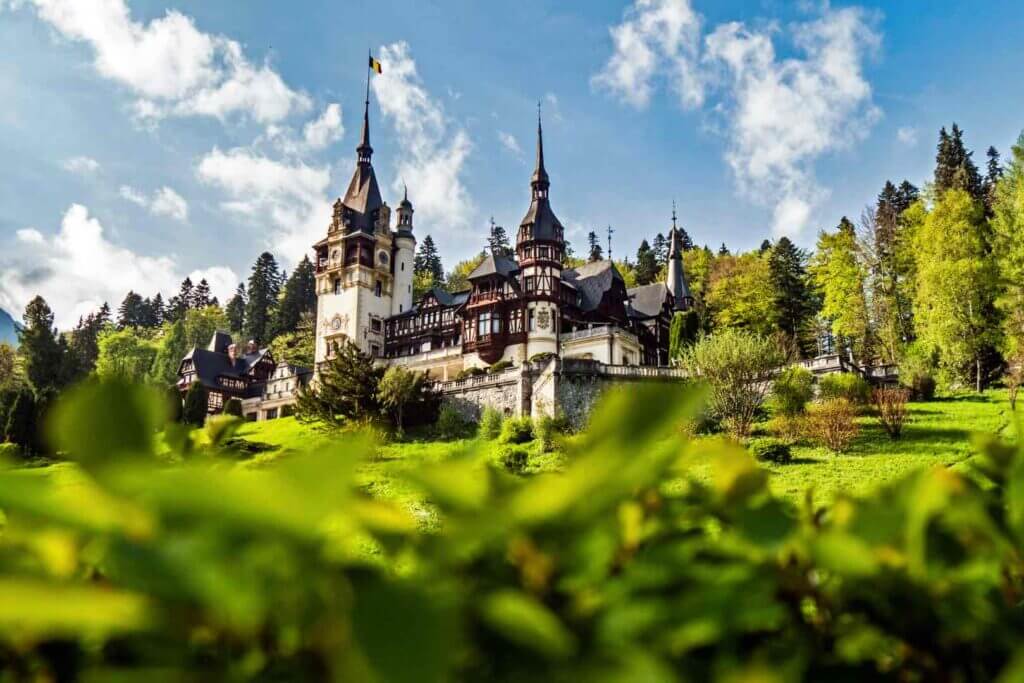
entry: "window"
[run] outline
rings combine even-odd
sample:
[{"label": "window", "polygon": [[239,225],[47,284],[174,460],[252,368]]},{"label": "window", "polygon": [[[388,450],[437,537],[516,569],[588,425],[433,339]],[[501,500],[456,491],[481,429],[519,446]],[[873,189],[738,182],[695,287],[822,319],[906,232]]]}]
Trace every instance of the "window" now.
[{"label": "window", "polygon": [[377,345],[370,345],[370,355],[375,358],[380,356],[380,347]]},{"label": "window", "polygon": [[399,306],[399,311],[400,313],[403,312],[403,306],[401,303]]},{"label": "window", "polygon": [[339,278],[335,278],[333,282],[333,294],[340,294],[341,288],[341,281]]},{"label": "window", "polygon": [[526,292],[533,292],[535,288],[535,282],[536,278],[533,276],[526,276],[524,279],[524,288]]},{"label": "window", "polygon": [[546,246],[539,246],[539,258],[545,258],[545,259],[549,257],[549,248]]},{"label": "window", "polygon": [[273,408],[266,411],[266,420],[272,420],[278,418],[278,408]]},{"label": "window", "polygon": [[411,295],[411,284],[409,285],[407,285],[407,293],[410,293]]},{"label": "window", "polygon": [[382,329],[382,321],[378,318],[371,318],[371,327],[372,331],[380,333]]},{"label": "window", "polygon": [[502,318],[497,316],[492,317],[492,332],[496,334],[501,332],[501,328]]},{"label": "window", "polygon": [[375,284],[375,296],[377,297],[381,297],[382,295],[382,282],[378,279]]},{"label": "window", "polygon": [[490,311],[481,313],[478,317],[478,336],[482,337],[488,335],[489,333],[491,317]]},{"label": "window", "polygon": [[402,262],[400,266],[401,271],[403,271],[404,273],[405,267],[405,262]]},{"label": "window", "polygon": [[528,331],[535,331],[535,322],[534,309],[528,309]]}]

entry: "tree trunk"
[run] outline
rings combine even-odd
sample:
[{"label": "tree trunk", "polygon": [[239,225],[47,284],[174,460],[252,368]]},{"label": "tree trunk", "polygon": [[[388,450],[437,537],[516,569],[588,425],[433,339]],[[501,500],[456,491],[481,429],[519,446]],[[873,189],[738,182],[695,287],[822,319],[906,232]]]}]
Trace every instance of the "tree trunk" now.
[{"label": "tree trunk", "polygon": [[979,394],[982,392],[982,361],[979,355],[976,359],[976,390]]}]

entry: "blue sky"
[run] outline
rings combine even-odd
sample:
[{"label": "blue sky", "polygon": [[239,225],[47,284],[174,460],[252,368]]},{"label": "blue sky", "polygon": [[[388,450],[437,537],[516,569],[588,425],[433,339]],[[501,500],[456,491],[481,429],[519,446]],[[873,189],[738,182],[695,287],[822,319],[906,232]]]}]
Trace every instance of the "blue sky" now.
[{"label": "blue sky", "polygon": [[63,327],[107,298],[116,304],[128,289],[169,294],[184,275],[207,276],[222,296],[244,277],[259,251],[270,248],[289,269],[326,227],[329,205],[349,181],[359,127],[368,47],[384,62],[384,76],[375,77],[371,111],[375,166],[388,202],[396,205],[403,179],[417,208],[416,233],[434,235],[447,267],[481,249],[490,216],[514,230],[527,206],[537,100],[542,100],[553,206],[580,248],[588,230],[615,226],[614,252],[620,256],[667,227],[674,198],[681,221],[696,242],[745,249],[783,233],[810,247],[820,229],[833,227],[844,214],[856,217],[888,178],[923,183],[930,175],[937,129],[956,119],[979,158],[990,143],[1006,152],[1024,124],[1020,71],[1024,16],[1012,2],[791,3],[690,0],[624,0],[578,3],[540,2],[204,2],[180,0],[0,0],[0,103],[0,306],[17,314],[35,292],[50,300]]}]

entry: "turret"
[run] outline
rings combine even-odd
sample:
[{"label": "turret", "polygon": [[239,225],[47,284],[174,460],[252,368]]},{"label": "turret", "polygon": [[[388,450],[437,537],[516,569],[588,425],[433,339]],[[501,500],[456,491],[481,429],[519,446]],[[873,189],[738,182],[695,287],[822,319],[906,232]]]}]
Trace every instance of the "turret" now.
[{"label": "turret", "polygon": [[408,311],[412,308],[413,302],[412,286],[413,282],[413,268],[416,242],[413,232],[413,206],[408,197],[407,186],[397,211],[397,224],[394,238],[393,255],[394,290],[392,300],[392,315],[403,313]]},{"label": "turret", "polygon": [[670,231],[670,246],[666,282],[666,287],[673,296],[675,311],[686,311],[693,306],[693,299],[690,293],[686,279],[683,262],[683,251],[681,235],[676,222],[677,220],[675,206],[673,202],[672,221],[672,227]]},{"label": "turret", "polygon": [[561,270],[565,247],[563,227],[551,208],[549,200],[550,181],[545,167],[542,124],[538,104],[537,148],[535,169],[531,178],[531,204],[521,223],[517,236],[516,251],[521,272],[521,283],[526,306],[527,358],[540,353],[557,353],[560,316]]}]

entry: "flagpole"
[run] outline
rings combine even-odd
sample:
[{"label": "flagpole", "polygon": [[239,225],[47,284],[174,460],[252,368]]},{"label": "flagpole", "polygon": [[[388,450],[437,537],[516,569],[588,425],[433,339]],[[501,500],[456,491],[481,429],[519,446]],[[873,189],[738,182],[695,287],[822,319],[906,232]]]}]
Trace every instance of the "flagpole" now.
[{"label": "flagpole", "polygon": [[370,65],[372,58],[372,49],[368,47],[368,55],[366,81],[366,96],[365,103],[368,108],[369,101],[370,77]]}]

